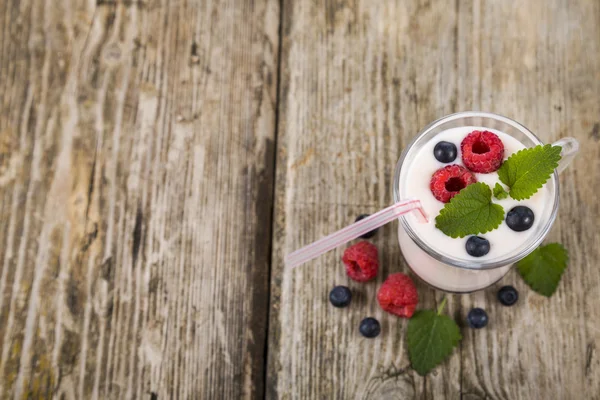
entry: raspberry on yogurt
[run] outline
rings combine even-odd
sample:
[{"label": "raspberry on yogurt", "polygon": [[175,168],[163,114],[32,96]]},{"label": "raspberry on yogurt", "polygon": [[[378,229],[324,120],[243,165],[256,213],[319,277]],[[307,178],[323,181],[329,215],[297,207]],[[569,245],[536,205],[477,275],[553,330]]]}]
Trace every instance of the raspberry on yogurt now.
[{"label": "raspberry on yogurt", "polygon": [[499,169],[502,163],[504,156],[504,144],[496,134],[488,131],[478,131],[476,130],[468,134],[462,142],[461,145],[462,160],[465,166],[471,171],[479,173],[490,173]]},{"label": "raspberry on yogurt", "polygon": [[457,165],[451,165],[438,169],[433,175],[430,182],[430,189],[436,199],[442,202],[447,203],[462,189],[469,185],[477,182],[475,175],[464,167]]}]

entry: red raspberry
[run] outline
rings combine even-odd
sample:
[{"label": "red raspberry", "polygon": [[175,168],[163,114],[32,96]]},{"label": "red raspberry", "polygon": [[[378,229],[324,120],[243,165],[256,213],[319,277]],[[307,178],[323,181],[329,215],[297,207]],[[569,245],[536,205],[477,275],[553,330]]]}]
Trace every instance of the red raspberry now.
[{"label": "red raspberry", "polygon": [[352,279],[359,282],[365,282],[374,278],[377,274],[379,265],[378,260],[378,251],[376,246],[366,241],[362,241],[353,245],[345,250],[342,259],[343,263],[345,264],[347,275]]},{"label": "red raspberry", "polygon": [[465,166],[472,171],[480,173],[490,173],[499,169],[502,163],[504,155],[504,145],[497,135],[488,131],[473,131],[465,137],[461,144],[462,159]]},{"label": "red raspberry", "polygon": [[432,176],[430,183],[430,188],[435,198],[440,201],[445,203],[449,202],[451,198],[455,196],[460,190],[469,185],[477,182],[475,175],[465,168],[458,165],[454,164],[438,169]]},{"label": "red raspberry", "polygon": [[396,273],[389,276],[378,291],[377,298],[381,308],[390,313],[402,317],[410,318],[414,313],[418,300],[418,294],[415,285],[410,277],[402,273]]}]

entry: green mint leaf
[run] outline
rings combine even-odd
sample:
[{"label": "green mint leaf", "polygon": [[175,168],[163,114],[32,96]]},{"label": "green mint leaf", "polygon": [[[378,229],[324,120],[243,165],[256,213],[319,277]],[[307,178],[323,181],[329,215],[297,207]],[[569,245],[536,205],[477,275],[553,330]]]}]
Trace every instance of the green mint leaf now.
[{"label": "green mint leaf", "polygon": [[418,310],[409,321],[407,331],[407,346],[411,363],[413,368],[419,375],[424,376],[432,369],[446,359],[452,352],[462,338],[459,328],[455,321],[445,315],[440,315],[439,311],[429,310]]},{"label": "green mint leaf", "polygon": [[509,195],[503,187],[498,183],[496,183],[493,189],[493,193],[494,197],[500,200],[506,199],[508,196]]},{"label": "green mint leaf", "polygon": [[445,234],[454,238],[488,232],[497,228],[502,222],[504,218],[504,209],[499,205],[492,203],[492,192],[488,185],[484,183],[474,183],[463,189],[447,203],[436,218],[436,227],[441,230]]},{"label": "green mint leaf", "polygon": [[560,281],[562,275],[567,266],[568,258],[568,252],[560,243],[551,243],[550,244],[539,247],[526,257],[517,263],[517,267],[518,271],[528,285],[535,291],[545,296],[550,297],[555,291]]},{"label": "green mint leaf", "polygon": [[560,158],[561,147],[547,144],[520,150],[509,157],[502,165],[498,171],[498,175],[501,182],[510,187],[510,196],[517,200],[523,200],[529,198],[541,188],[550,177],[554,170],[558,165]]}]

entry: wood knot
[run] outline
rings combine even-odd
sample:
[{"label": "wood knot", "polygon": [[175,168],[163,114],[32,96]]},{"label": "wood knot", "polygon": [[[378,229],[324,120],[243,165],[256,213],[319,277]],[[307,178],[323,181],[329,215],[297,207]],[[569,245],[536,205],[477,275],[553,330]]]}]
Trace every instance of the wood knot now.
[{"label": "wood knot", "polygon": [[198,52],[198,46],[196,42],[194,41],[193,41],[191,46],[190,55],[191,64],[199,64],[200,60],[200,58]]},{"label": "wood knot", "polygon": [[362,399],[380,399],[395,398],[406,399],[415,397],[415,388],[410,374],[406,374],[407,368],[393,371],[388,371],[382,375],[370,379],[363,393]]}]

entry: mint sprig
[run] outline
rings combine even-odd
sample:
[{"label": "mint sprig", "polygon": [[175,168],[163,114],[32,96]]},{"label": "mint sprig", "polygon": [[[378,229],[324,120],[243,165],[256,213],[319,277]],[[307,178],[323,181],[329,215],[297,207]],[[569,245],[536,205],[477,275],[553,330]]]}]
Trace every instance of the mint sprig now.
[{"label": "mint sprig", "polygon": [[452,352],[462,338],[459,328],[455,321],[445,315],[441,315],[446,303],[445,297],[437,311],[431,310],[418,310],[409,321],[407,331],[407,346],[410,360],[413,368],[419,375],[423,376],[447,358]]},{"label": "mint sprig", "polygon": [[496,183],[493,189],[493,193],[494,197],[498,199],[498,200],[502,200],[507,198],[509,194],[499,183]]},{"label": "mint sprig", "polygon": [[449,236],[456,238],[488,232],[497,228],[502,222],[504,218],[504,209],[499,205],[492,203],[492,192],[488,185],[484,183],[474,183],[463,189],[447,203],[436,218],[436,227]]},{"label": "mint sprig", "polygon": [[567,266],[569,257],[566,249],[560,243],[552,243],[538,248],[526,257],[517,263],[517,269],[520,274],[528,285],[535,291],[549,298],[555,291],[560,281],[562,275]]},{"label": "mint sprig", "polygon": [[509,193],[512,198],[518,200],[528,199],[540,189],[550,177],[554,170],[558,165],[560,158],[561,147],[547,144],[520,150],[509,157],[502,165],[498,171],[499,180],[510,188]]}]

